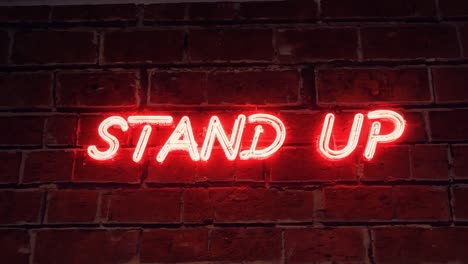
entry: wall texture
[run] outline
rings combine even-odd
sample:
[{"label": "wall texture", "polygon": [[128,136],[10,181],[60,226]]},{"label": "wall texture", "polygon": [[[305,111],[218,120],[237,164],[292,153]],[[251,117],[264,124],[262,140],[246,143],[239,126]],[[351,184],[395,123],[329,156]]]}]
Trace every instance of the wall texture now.
[{"label": "wall texture", "polygon": [[[162,262],[293,263],[468,263],[468,20],[468,1],[458,0],[300,0],[272,3],[231,3],[42,7],[0,7],[0,263],[158,263]],[[176,120],[187,114],[192,120],[197,141],[202,138],[209,116],[215,113],[229,121],[238,113],[270,112],[282,118],[288,130],[285,146],[272,158],[261,161],[227,161],[219,151],[207,162],[192,162],[185,153],[171,154],[163,165],[155,162],[155,155],[171,129],[157,129],[142,163],[132,163],[131,155],[141,129],[137,127],[126,133],[115,132],[124,147],[113,161],[95,162],[85,154],[85,146],[102,143],[97,136],[98,123],[111,114],[159,113],[172,114]],[[330,162],[317,155],[315,140],[326,112],[335,112],[343,133],[347,134],[353,114],[382,107],[399,110],[409,122],[402,140],[378,150],[377,155],[370,163],[362,159],[362,149],[343,161]]]}]

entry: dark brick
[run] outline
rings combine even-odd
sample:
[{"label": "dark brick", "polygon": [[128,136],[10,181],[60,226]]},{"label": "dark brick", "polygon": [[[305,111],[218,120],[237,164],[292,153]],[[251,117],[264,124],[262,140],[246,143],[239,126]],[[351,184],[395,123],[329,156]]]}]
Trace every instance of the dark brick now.
[{"label": "dark brick", "polygon": [[28,153],[25,158],[25,166],[24,170],[23,183],[42,182],[70,182],[72,177],[72,172],[75,155],[73,151],[63,151],[59,150],[57,151],[51,150],[53,151],[36,151]]},{"label": "dark brick", "polygon": [[217,71],[213,72],[208,75],[208,81],[207,98],[208,104],[221,105],[237,104],[242,105],[246,104],[259,105],[297,104],[299,91],[299,73],[291,70],[260,70],[256,71]]},{"label": "dark brick", "polygon": [[0,9],[0,21],[10,23],[24,22],[29,23],[48,22],[49,18],[50,10],[51,10],[50,6],[2,6]]},{"label": "dark brick", "polygon": [[52,77],[50,73],[38,72],[40,73],[22,73],[0,74],[0,87],[2,88],[0,91],[0,107],[5,108],[51,108],[52,98]]},{"label": "dark brick", "polygon": [[123,71],[115,72],[107,71],[109,72],[62,72],[57,75],[57,81],[56,92],[57,100],[56,102],[58,107],[71,107],[75,108],[96,107],[136,107],[137,103],[137,92],[139,88],[138,74],[133,71],[127,72]]},{"label": "dark brick", "polygon": [[107,219],[108,222],[140,222],[163,223],[175,223],[180,222],[181,199],[182,189],[168,188],[166,189],[149,189],[116,191],[111,194],[110,207]]},{"label": "dark brick", "polygon": [[443,263],[458,262],[463,263],[468,261],[468,256],[465,245],[468,243],[468,229],[463,227],[377,227],[372,229],[372,235],[374,242],[374,257],[376,263],[423,263],[427,262],[438,263]]},{"label": "dark brick", "polygon": [[366,263],[366,252],[365,241],[367,241],[366,230],[359,228],[334,228],[330,229],[314,228],[289,228],[284,231],[285,255],[287,263]]},{"label": "dark brick", "polygon": [[273,57],[272,36],[272,30],[268,29],[194,29],[189,31],[188,36],[188,55],[191,62],[201,62],[208,61],[212,62],[225,61],[271,61]]},{"label": "dark brick", "polygon": [[99,192],[92,190],[58,190],[54,191],[49,191],[48,196],[47,209],[45,219],[45,223],[74,223],[91,222],[95,221],[98,204]]},{"label": "dark brick", "polygon": [[71,146],[75,145],[76,136],[77,128],[77,116],[73,115],[55,115],[53,116],[49,116],[46,121],[45,142],[48,146]]},{"label": "dark brick", "polygon": [[240,3],[239,16],[244,20],[302,20],[317,19],[317,2],[306,0],[290,0],[288,1],[277,1],[255,2],[244,2]]},{"label": "dark brick", "polygon": [[206,103],[207,79],[207,71],[169,71],[153,70],[150,73],[149,81],[150,85],[149,99],[148,97],[149,104],[159,105],[160,104],[177,104],[184,105],[189,104],[198,105]]},{"label": "dark brick", "polygon": [[459,27],[459,31],[460,37],[461,45],[463,52],[464,57],[468,57],[468,24],[464,24]]},{"label": "dark brick", "polygon": [[2,190],[0,193],[0,224],[35,224],[39,223],[40,219],[40,213],[43,195],[42,191],[36,190]]},{"label": "dark brick", "polygon": [[104,63],[176,63],[182,61],[183,53],[184,32],[181,30],[140,30],[138,31],[112,31],[104,33],[103,40],[103,48],[102,57]]},{"label": "dark brick", "polygon": [[42,143],[42,137],[44,126],[44,118],[36,116],[4,116],[0,118],[0,123],[3,124],[8,125],[8,129],[4,129],[0,130],[0,145],[15,146],[24,146],[29,145],[40,146]]},{"label": "dark brick", "polygon": [[435,3],[431,1],[421,0],[386,0],[382,1],[364,0],[353,1],[351,0],[344,1],[334,0],[325,0],[321,2],[322,14],[323,17],[331,19],[356,18],[361,18],[365,19],[374,18],[380,19],[399,18],[435,18],[436,12]]},{"label": "dark brick", "polygon": [[188,19],[193,20],[212,21],[231,20],[235,18],[236,14],[235,3],[229,2],[215,2],[213,3],[190,3],[188,9]]},{"label": "dark brick", "polygon": [[449,175],[448,174],[449,167],[448,160],[448,145],[414,145],[411,150],[412,168],[412,178],[419,180],[448,180]]},{"label": "dark brick", "polygon": [[451,141],[464,140],[468,139],[468,110],[462,109],[453,109],[446,111],[433,111],[429,112],[429,120],[431,132],[432,140],[437,141]]},{"label": "dark brick", "polygon": [[280,260],[281,254],[281,234],[280,229],[264,228],[222,228],[212,230],[211,237],[211,255],[214,261],[228,261],[232,262],[251,261],[262,261],[270,263]]},{"label": "dark brick", "polygon": [[294,148],[284,147],[280,151],[266,161],[267,162],[270,173],[271,180],[277,182],[305,182],[309,181],[316,182],[345,181],[355,181],[357,177],[357,169],[352,157],[343,160],[335,161],[327,160],[320,156],[316,148],[308,148],[300,147]]},{"label": "dark brick", "polygon": [[400,26],[382,27],[369,27],[361,29],[362,48],[365,59],[405,59],[454,58],[460,56],[460,50],[457,44],[457,36],[455,28],[449,25],[398,25]]},{"label": "dark brick", "polygon": [[29,256],[31,252],[30,242],[29,235],[27,230],[19,229],[4,229],[0,231],[0,246],[2,249],[0,252],[0,258],[12,264],[24,264],[29,263]]},{"label": "dark brick", "polygon": [[139,234],[139,230],[125,230],[113,229],[109,230],[75,229],[66,229],[62,230],[43,230],[37,231],[36,238],[36,244],[34,252],[34,262],[39,264],[44,263],[50,264],[61,263],[80,264],[85,263],[128,263],[137,258],[137,247]]},{"label": "dark brick", "polygon": [[468,16],[468,2],[467,2],[463,0],[444,0],[439,2],[439,6],[443,17],[464,17]]},{"label": "dark brick", "polygon": [[391,220],[393,217],[392,191],[391,187],[386,186],[372,187],[359,187],[352,186],[348,187],[330,187],[324,188],[323,193],[324,219],[334,221],[380,221]]},{"label": "dark brick", "polygon": [[448,194],[447,188],[438,186],[398,186],[394,188],[395,210],[396,218],[400,220],[419,221],[448,221],[450,216]]},{"label": "dark brick", "polygon": [[[20,31],[15,33],[15,38],[12,53],[12,61],[16,64],[49,64],[82,63],[96,63],[96,37],[94,32],[76,31]],[[31,47],[31,43],[34,43],[34,48]]]},{"label": "dark brick", "polygon": [[399,146],[383,147],[378,145],[377,147],[376,154],[372,160],[364,163],[363,168],[363,175],[362,179],[366,181],[377,181],[408,180],[410,179],[410,171],[411,167],[410,162],[410,155],[408,146]]},{"label": "dark brick", "polygon": [[145,263],[162,262],[175,262],[173,263],[191,261],[205,261],[209,259],[208,252],[208,229],[198,228],[182,229],[177,230],[161,229],[144,231],[142,236],[140,260]]},{"label": "dark brick", "polygon": [[166,3],[162,4],[152,4],[144,6],[144,21],[180,21],[185,19],[185,15],[187,7],[187,4],[183,3]]},{"label": "dark brick", "polygon": [[420,68],[379,69],[367,69],[329,69],[319,70],[317,76],[318,103],[329,105],[356,105],[383,104],[427,104],[432,101],[431,94],[429,89],[428,74],[426,69]]},{"label": "dark brick", "polygon": [[432,68],[432,79],[434,84],[434,88],[436,97],[436,102],[444,104],[447,103],[457,103],[468,102],[468,92],[466,88],[468,84],[468,67],[438,67],[436,68]]},{"label": "dark brick", "polygon": [[279,29],[276,34],[276,47],[278,51],[279,60],[286,62],[302,62],[317,61],[340,60],[356,60],[357,56],[357,34],[355,29],[349,28],[327,28],[326,27],[311,29]]},{"label": "dark brick", "polygon": [[115,4],[111,5],[89,5],[69,6],[71,5],[63,6],[54,6],[52,13],[52,22],[84,22],[105,21],[128,22],[136,22],[137,14],[137,6],[133,4]]},{"label": "dark brick", "polygon": [[283,191],[251,188],[212,188],[207,191],[204,189],[194,189],[184,192],[184,219],[193,222],[205,222],[212,219],[216,222],[248,222],[252,221],[267,222],[274,222],[281,221],[292,222],[311,221],[314,216],[314,191],[301,191],[287,190]]},{"label": "dark brick", "polygon": [[9,36],[8,32],[4,31],[0,31],[0,64],[4,64],[7,62],[8,58],[10,42],[11,41]]},{"label": "dark brick", "polygon": [[19,170],[21,162],[22,156],[21,152],[6,151],[2,151],[1,153],[0,151],[0,183],[17,183],[19,178]]},{"label": "dark brick", "polygon": [[465,201],[468,201],[468,185],[457,185],[453,187],[452,188],[452,196],[453,202],[452,202],[454,209],[453,207],[455,221],[467,221],[468,219],[468,203]]},{"label": "dark brick", "polygon": [[110,160],[100,161],[95,160],[88,156],[87,151],[81,151],[76,154],[75,168],[73,176],[73,182],[92,182],[96,183],[101,182],[110,182],[133,183],[139,182],[141,173],[141,169],[139,165],[132,161],[133,149],[119,149],[117,156]]},{"label": "dark brick", "polygon": [[453,178],[458,179],[468,179],[468,163],[466,162],[468,159],[468,145],[463,145],[459,144],[461,145],[453,145],[452,147],[453,161],[452,167],[453,173]]}]

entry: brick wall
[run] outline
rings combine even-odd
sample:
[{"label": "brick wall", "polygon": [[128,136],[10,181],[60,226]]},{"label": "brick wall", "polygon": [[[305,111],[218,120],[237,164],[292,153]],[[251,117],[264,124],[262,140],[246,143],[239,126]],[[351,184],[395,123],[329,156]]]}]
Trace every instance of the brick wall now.
[{"label": "brick wall", "polygon": [[[153,263],[168,262],[353,263],[468,263],[468,64],[468,2],[463,0],[315,0],[293,0],[273,3],[215,3],[100,6],[0,7],[0,263]],[[143,162],[133,163],[131,156],[141,128],[125,133],[116,133],[123,147],[118,156],[110,162],[95,162],[86,155],[85,146],[101,143],[96,134],[99,122],[111,114],[159,113],[172,114],[177,121],[184,115],[191,116],[197,140],[201,137],[210,115],[217,114],[228,120],[238,113],[271,112],[285,121],[288,135],[285,144],[277,155],[262,161],[227,161],[218,148],[208,162],[192,162],[186,154],[170,154],[163,164],[155,162],[155,154],[171,131],[160,129],[152,138]],[[329,162],[318,155],[314,139],[326,112],[333,112],[346,128],[352,113],[368,111],[380,107],[396,109],[408,120],[407,131],[401,140],[378,150],[377,156],[370,162],[363,160],[361,150],[343,161]]]}]

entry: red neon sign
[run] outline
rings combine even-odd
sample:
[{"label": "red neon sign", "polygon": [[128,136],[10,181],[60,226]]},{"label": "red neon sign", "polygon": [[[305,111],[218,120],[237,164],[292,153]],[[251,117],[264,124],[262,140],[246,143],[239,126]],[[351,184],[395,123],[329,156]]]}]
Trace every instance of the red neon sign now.
[{"label": "red neon sign", "polygon": [[[171,151],[186,151],[193,161],[208,161],[210,157],[216,140],[223,150],[228,160],[235,160],[238,156],[239,160],[260,159],[266,159],[278,151],[282,146],[286,138],[286,128],[282,120],[273,115],[258,113],[247,117],[242,114],[238,116],[232,125],[231,133],[228,137],[220,120],[217,116],[212,116],[207,127],[205,138],[200,149],[195,139],[189,116],[183,116],[156,156],[156,160],[162,164]],[[87,150],[89,156],[96,160],[110,160],[117,154],[120,145],[118,139],[108,131],[110,127],[119,127],[124,133],[132,126],[143,125],[133,156],[133,162],[140,162],[143,156],[152,132],[152,126],[168,126],[173,124],[173,116],[143,115],[139,116],[130,116],[126,119],[120,116],[111,116],[102,121],[98,129],[98,134],[108,145],[107,150],[100,150],[94,145],[89,146]],[[405,119],[399,113],[389,110],[376,110],[368,113],[366,118],[372,121],[365,149],[363,155],[367,160],[371,160],[375,154],[378,144],[393,142],[402,136],[406,125]],[[333,133],[335,116],[330,113],[325,116],[318,142],[317,151],[325,158],[332,160],[338,160],[348,157],[356,148],[362,132],[365,115],[360,113],[355,115],[347,143],[342,149],[334,149],[330,147],[330,141]],[[241,141],[247,124],[256,124],[250,147],[241,151]],[[259,149],[258,145],[266,125],[275,131],[275,138],[269,146]],[[381,120],[390,121],[394,127],[392,132],[385,134],[381,134]]]}]

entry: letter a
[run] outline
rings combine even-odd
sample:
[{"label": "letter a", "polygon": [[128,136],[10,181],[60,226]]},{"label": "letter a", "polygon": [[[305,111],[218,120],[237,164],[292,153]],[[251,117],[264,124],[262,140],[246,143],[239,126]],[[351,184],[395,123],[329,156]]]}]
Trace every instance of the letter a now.
[{"label": "letter a", "polygon": [[165,159],[170,151],[177,150],[183,150],[188,151],[193,161],[197,161],[201,159],[200,158],[197,148],[197,143],[195,142],[193,133],[190,121],[188,117],[184,115],[179,123],[156,157],[157,161],[162,163]]}]

